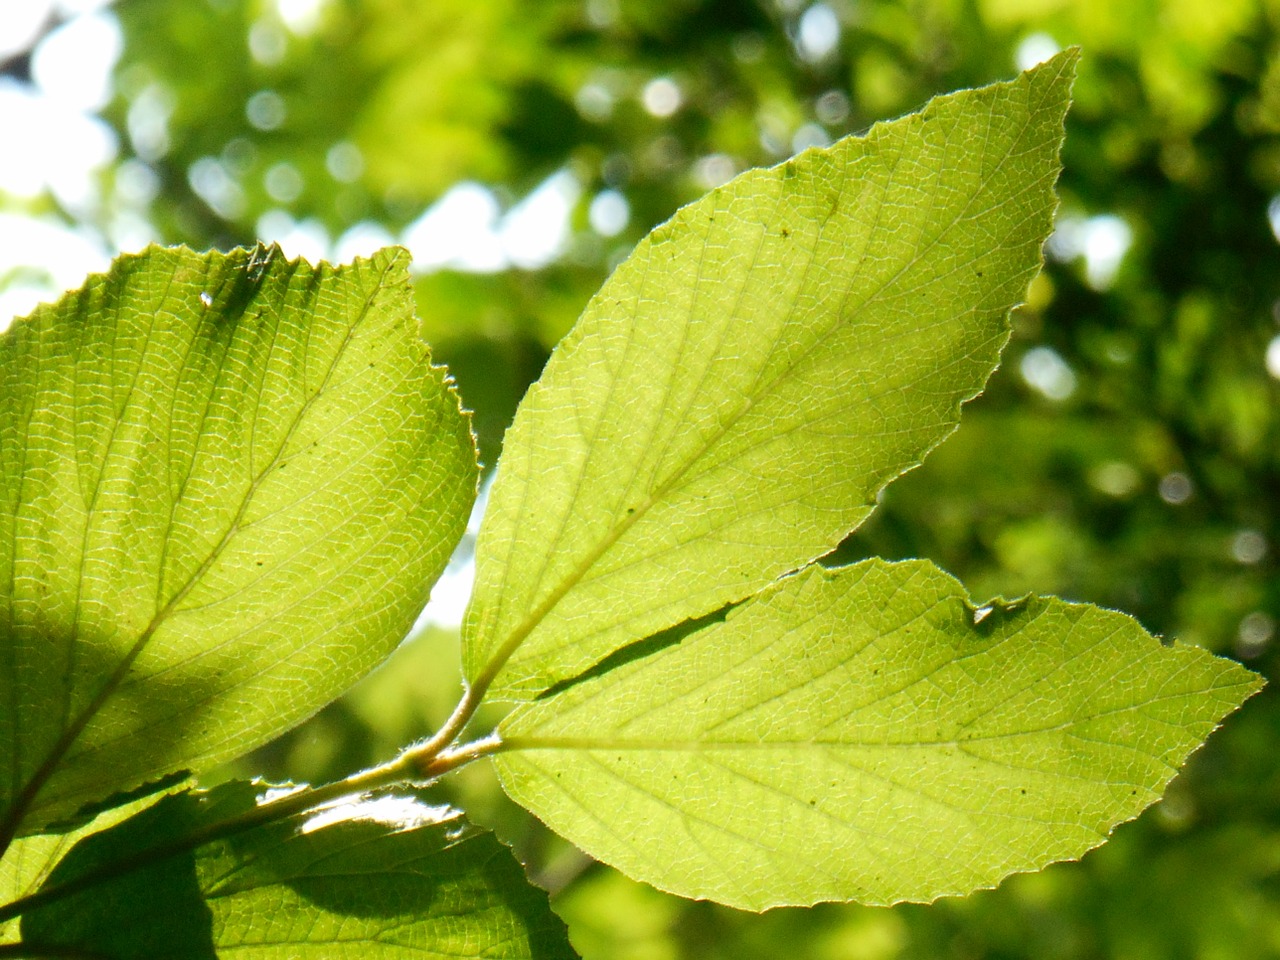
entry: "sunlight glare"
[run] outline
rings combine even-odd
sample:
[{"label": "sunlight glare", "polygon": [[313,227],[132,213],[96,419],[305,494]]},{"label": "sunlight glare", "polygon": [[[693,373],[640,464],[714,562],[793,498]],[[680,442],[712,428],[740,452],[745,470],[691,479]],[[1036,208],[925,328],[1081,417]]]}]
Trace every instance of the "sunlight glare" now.
[{"label": "sunlight glare", "polygon": [[496,195],[488,188],[474,182],[464,182],[453,187],[403,231],[400,241],[413,253],[413,269],[421,273],[443,268],[472,272],[496,272],[512,266],[524,269],[537,269],[555,260],[563,252],[570,233],[569,219],[582,188],[572,173],[562,170],[550,176],[514,207],[502,215]]},{"label": "sunlight glare", "polygon": [[1023,357],[1020,364],[1020,371],[1025,382],[1048,399],[1055,401],[1063,401],[1070,397],[1075,390],[1077,383],[1075,374],[1070,367],[1056,351],[1047,346],[1038,346],[1028,351]]},{"label": "sunlight glare", "polygon": [[1050,59],[1062,50],[1057,42],[1048,33],[1037,32],[1028,35],[1019,43],[1014,56],[1015,64],[1020,71],[1025,71]]},{"label": "sunlight glare", "polygon": [[24,51],[35,41],[50,15],[53,5],[51,0],[9,0],[0,4],[0,59],[7,58]]},{"label": "sunlight glare", "polygon": [[415,270],[421,272],[446,267],[475,272],[489,272],[501,269],[504,265],[500,244],[495,234],[495,228],[500,212],[497,200],[491,191],[478,183],[467,181],[454,186],[405,229],[400,240],[412,253]]},{"label": "sunlight glare", "polygon": [[561,170],[548,178],[503,217],[500,229],[502,248],[510,264],[523,269],[539,269],[554,261],[564,248],[569,236],[569,217],[581,193],[581,188],[576,178],[569,171]]},{"label": "sunlight glare", "polygon": [[798,51],[802,58],[811,63],[819,63],[833,53],[840,41],[841,29],[840,21],[831,7],[824,3],[815,3],[804,12],[799,21],[796,43]]},{"label": "sunlight glare", "polygon": [[327,230],[319,221],[312,219],[297,221],[285,211],[276,209],[266,212],[256,223],[256,233],[263,243],[278,243],[283,253],[290,259],[301,258],[314,266],[330,256],[330,240]]},{"label": "sunlight glare", "polygon": [[277,11],[281,19],[291,31],[298,35],[304,35],[314,31],[319,24],[326,0],[276,0]]},{"label": "sunlight glare", "polygon": [[1126,220],[1116,214],[1105,214],[1089,217],[1064,212],[1057,219],[1054,230],[1046,245],[1047,255],[1061,262],[1068,262],[1082,257],[1085,263],[1085,280],[1091,288],[1100,292],[1109,289],[1114,283],[1121,265],[1133,242],[1133,232]]},{"label": "sunlight glare", "polygon": [[441,824],[462,819],[463,812],[448,805],[429,805],[411,797],[390,795],[371,798],[366,797],[344,801],[322,808],[311,815],[300,828],[299,833],[306,834],[343,822],[369,822],[400,830],[407,830],[434,824]]},{"label": "sunlight glare", "polygon": [[661,118],[671,117],[680,107],[683,99],[682,93],[678,85],[670,77],[658,77],[649,82],[644,88],[642,94],[642,102],[647,112],[656,117]]},{"label": "sunlight glare", "polygon": [[339,263],[347,263],[358,257],[368,258],[383,248],[395,244],[395,239],[382,224],[366,220],[358,223],[347,229],[335,242],[333,252],[333,261]]},{"label": "sunlight glare", "polygon": [[55,300],[64,290],[82,285],[86,275],[107,269],[111,257],[102,238],[86,228],[78,231],[69,229],[59,221],[9,213],[0,213],[0,276],[22,273],[0,288],[0,329],[7,328],[13,317],[27,314],[39,303]]},{"label": "sunlight glare", "polygon": [[588,213],[588,220],[593,229],[602,236],[607,237],[615,236],[625,229],[630,217],[630,208],[626,197],[617,190],[607,189],[597,194],[591,202]]},{"label": "sunlight glare", "polygon": [[104,14],[78,16],[52,32],[39,43],[32,55],[32,77],[38,89],[52,101],[73,110],[92,111],[102,108],[110,98],[112,72],[123,48],[123,39],[117,22],[112,16]]},{"label": "sunlight glare", "polygon": [[1104,291],[1110,288],[1114,282],[1123,259],[1132,244],[1132,231],[1125,219],[1112,215],[1103,215],[1090,218],[1084,244],[1083,254],[1085,261],[1086,280],[1091,288],[1098,291]]},{"label": "sunlight glare", "polygon": [[1265,358],[1265,366],[1270,376],[1275,379],[1280,380],[1280,335],[1277,335],[1270,340],[1266,349]]}]

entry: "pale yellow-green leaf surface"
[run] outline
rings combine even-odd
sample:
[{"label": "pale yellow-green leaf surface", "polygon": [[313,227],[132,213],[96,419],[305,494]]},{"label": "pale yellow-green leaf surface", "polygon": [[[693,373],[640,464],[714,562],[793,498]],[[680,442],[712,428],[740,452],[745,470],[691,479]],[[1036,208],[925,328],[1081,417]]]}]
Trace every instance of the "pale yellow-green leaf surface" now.
[{"label": "pale yellow-green leaf surface", "polygon": [[432,366],[413,314],[405,251],[392,249],[340,269],[286,260],[275,248],[204,254],[156,248],[116,260],[110,271],[14,325],[0,340],[0,840],[72,814],[80,806],[178,768],[204,768],[250,750],[320,708],[385,657],[407,632],[462,530],[473,498],[475,471],[470,429],[442,368]]},{"label": "pale yellow-green leaf surface", "polygon": [[464,625],[464,667],[470,681],[496,698],[527,699],[587,668],[623,645],[743,598],[828,551],[869,514],[881,489],[955,429],[961,404],[982,389],[1007,338],[1009,309],[1020,301],[1041,262],[1041,245],[1050,232],[1059,149],[1076,55],[1069,51],[1009,82],[935,99],[920,112],[767,170],[750,171],[683,210],[645,239],[599,292],[522,403],[509,433],[478,544],[475,594]]},{"label": "pale yellow-green leaf surface", "polygon": [[897,564],[874,560],[834,571],[813,567],[783,581],[677,645],[519,709],[500,726],[504,747],[495,762],[508,794],[591,855],[666,891],[749,909],[841,899],[876,904],[924,900],[996,885],[1005,875],[1080,856],[1160,797],[1166,783],[1221,719],[1261,686],[1258,676],[1196,647],[1163,645],[1125,615],[1048,598],[974,609],[958,582],[923,560]]}]

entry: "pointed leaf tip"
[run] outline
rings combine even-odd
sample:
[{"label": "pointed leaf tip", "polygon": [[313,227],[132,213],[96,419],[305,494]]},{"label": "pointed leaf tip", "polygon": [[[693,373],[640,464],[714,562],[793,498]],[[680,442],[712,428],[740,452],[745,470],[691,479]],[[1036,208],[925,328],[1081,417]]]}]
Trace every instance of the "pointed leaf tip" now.
[{"label": "pointed leaf tip", "polygon": [[590,854],[666,891],[755,910],[836,899],[878,904],[934,899],[996,885],[1006,875],[1081,856],[1154,801],[1193,749],[1261,685],[1258,676],[1193,646],[1164,646],[1126,615],[1039,597],[992,612],[977,624],[961,584],[928,563],[871,561],[832,571],[812,568],[785,580],[679,645],[512,713],[500,728],[506,747],[495,763],[510,796]]},{"label": "pointed leaf tip", "polygon": [[916,464],[957,425],[960,405],[982,389],[1007,338],[1009,310],[1023,299],[1051,227],[1060,143],[1076,53],[1070,51],[1010,82],[937,98],[921,111],[825,149],[810,150],[770,170],[751,170],[679,212],[642,242],[588,306],[516,413],[479,537],[475,593],[464,626],[464,663],[469,680],[498,698],[528,699],[592,666],[618,648],[736,601],[826,553],[868,516],[882,487]]}]

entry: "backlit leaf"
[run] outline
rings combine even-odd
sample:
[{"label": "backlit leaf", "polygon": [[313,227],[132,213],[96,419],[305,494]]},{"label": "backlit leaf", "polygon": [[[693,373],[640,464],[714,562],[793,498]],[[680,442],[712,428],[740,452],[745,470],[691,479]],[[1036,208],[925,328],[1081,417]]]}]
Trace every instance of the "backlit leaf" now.
[{"label": "backlit leaf", "polygon": [[1011,82],[935,99],[923,111],[769,169],[750,171],[683,210],[643,241],[600,291],[523,401],[510,431],[478,544],[476,592],[464,626],[464,663],[469,680],[498,698],[527,699],[577,674],[624,645],[742,598],[830,550],[872,511],[879,491],[954,430],[961,404],[981,390],[1008,335],[1008,311],[1024,296],[1050,229],[1063,120],[1076,56],[1068,51]]},{"label": "backlit leaf", "polygon": [[591,855],[667,891],[750,909],[842,899],[875,904],[924,900],[996,885],[1005,875],[1080,856],[1159,797],[1169,779],[1218,722],[1262,685],[1251,672],[1193,646],[1164,646],[1125,615],[1048,598],[974,608],[956,581],[923,560],[894,564],[874,560],[834,571],[814,567],[788,579],[676,646],[518,710],[500,726],[507,749],[495,761],[510,795]]},{"label": "backlit leaf", "polygon": [[86,803],[179,768],[205,768],[259,745],[324,705],[385,657],[407,632],[465,524],[476,478],[470,431],[442,369],[433,366],[414,319],[404,251],[391,250],[341,269],[285,260],[275,248],[226,254],[157,249],[117,260],[110,271],[14,325],[0,343],[0,840],[41,827]]}]

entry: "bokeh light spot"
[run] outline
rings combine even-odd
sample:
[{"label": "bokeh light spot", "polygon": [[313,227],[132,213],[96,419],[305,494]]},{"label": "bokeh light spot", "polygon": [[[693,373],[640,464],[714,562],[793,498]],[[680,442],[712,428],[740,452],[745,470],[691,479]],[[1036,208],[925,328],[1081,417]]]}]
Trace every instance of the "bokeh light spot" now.
[{"label": "bokeh light spot", "polygon": [[670,77],[659,77],[650,81],[644,88],[642,95],[642,102],[646,110],[652,115],[659,118],[665,118],[671,116],[680,108],[682,101],[682,95],[679,87]]}]

